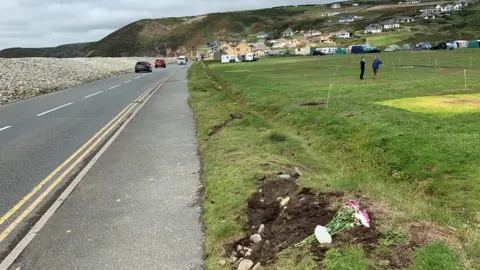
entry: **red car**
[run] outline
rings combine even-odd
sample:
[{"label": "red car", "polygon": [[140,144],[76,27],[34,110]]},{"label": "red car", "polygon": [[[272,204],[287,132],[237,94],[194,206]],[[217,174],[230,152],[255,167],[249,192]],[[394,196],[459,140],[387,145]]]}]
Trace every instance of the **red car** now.
[{"label": "red car", "polygon": [[155,68],[161,67],[166,68],[166,64],[164,60],[162,59],[157,59],[155,62]]}]

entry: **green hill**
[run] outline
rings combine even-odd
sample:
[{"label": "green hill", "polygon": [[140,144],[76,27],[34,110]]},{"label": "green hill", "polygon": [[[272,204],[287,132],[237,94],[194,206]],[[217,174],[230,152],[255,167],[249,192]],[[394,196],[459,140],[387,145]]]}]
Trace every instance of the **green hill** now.
[{"label": "green hill", "polygon": [[[317,29],[325,33],[345,30],[353,33],[353,38],[344,40],[336,40],[341,45],[350,45],[368,41],[377,46],[386,46],[389,41],[399,43],[426,41],[434,42],[452,39],[470,39],[478,37],[480,26],[480,9],[478,5],[454,14],[433,20],[418,20],[412,23],[402,24],[401,29],[373,35],[363,35],[363,30],[366,25],[373,23],[378,23],[396,16],[408,16],[415,17],[426,6],[433,6],[440,3],[447,3],[452,1],[440,1],[424,2],[420,5],[400,5],[395,1],[358,1],[359,7],[353,7],[351,2],[342,2],[342,8],[333,10],[329,5],[314,5],[288,6],[246,11],[215,13],[205,15],[186,17],[138,20],[114,32],[97,42],[65,45],[53,48],[13,48],[0,51],[0,57],[74,57],[97,56],[150,56],[163,55],[167,52],[179,50],[183,53],[190,51],[211,41],[220,40],[238,41],[244,39],[251,41],[256,41],[256,33],[263,31],[269,34],[269,38],[278,38],[285,29],[290,27],[297,31],[311,29]],[[347,14],[356,15],[361,17],[354,22],[346,24],[336,22],[342,14]],[[321,16],[330,11],[337,11],[341,14],[333,17]]]}]

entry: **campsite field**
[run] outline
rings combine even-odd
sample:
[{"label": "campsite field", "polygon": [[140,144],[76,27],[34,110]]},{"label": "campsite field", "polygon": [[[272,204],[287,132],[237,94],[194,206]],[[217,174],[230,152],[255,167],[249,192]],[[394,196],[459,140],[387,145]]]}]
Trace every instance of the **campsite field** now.
[{"label": "campsite field", "polygon": [[[335,210],[339,203],[350,198],[356,199],[372,214],[373,226],[334,236],[332,244],[325,247],[295,248],[292,244],[313,233],[314,224],[302,223],[312,215],[309,208],[293,214],[284,209],[276,219],[282,218],[282,224],[267,220],[265,237],[274,248],[254,248],[252,260],[262,262],[266,269],[316,269],[320,264],[327,269],[391,269],[395,267],[413,269],[476,269],[480,263],[480,159],[480,58],[478,51],[466,49],[457,51],[384,53],[378,55],[383,62],[379,80],[373,80],[370,66],[373,55],[365,54],[367,65],[365,80],[359,81],[359,55],[342,55],[319,57],[290,57],[265,59],[257,62],[222,65],[218,63],[197,63],[189,70],[190,102],[197,120],[200,149],[204,166],[204,218],[206,233],[206,269],[231,269],[229,258],[237,245],[255,229],[250,227],[256,219],[254,200],[261,190],[266,192],[269,181],[279,181],[277,174],[299,171],[298,188],[310,188],[321,194],[319,201],[328,200]],[[299,206],[292,196],[290,211]],[[282,230],[283,223],[291,226]]]}]

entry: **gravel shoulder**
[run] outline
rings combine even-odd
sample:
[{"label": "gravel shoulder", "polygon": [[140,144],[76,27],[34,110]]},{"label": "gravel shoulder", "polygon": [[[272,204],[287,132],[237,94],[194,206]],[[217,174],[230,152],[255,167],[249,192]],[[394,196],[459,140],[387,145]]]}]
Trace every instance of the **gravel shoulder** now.
[{"label": "gravel shoulder", "polygon": [[[153,64],[156,58],[144,57],[126,57],[124,58],[18,58],[8,59],[4,58],[0,58],[0,105],[22,100],[41,95],[78,86],[85,83],[102,79],[109,77],[132,72],[136,61],[148,61]],[[166,59],[168,64],[174,59]]]}]

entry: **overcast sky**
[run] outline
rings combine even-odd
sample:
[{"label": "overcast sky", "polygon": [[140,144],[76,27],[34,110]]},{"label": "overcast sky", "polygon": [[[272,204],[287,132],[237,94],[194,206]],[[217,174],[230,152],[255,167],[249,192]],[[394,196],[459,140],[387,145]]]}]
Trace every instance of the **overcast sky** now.
[{"label": "overcast sky", "polygon": [[100,0],[0,0],[0,49],[12,47],[33,47],[56,46],[61,44],[94,41],[98,40],[121,27],[139,19],[194,15],[216,12],[253,9],[283,5],[321,3],[331,2],[331,0],[249,0],[235,1],[213,0]]}]

